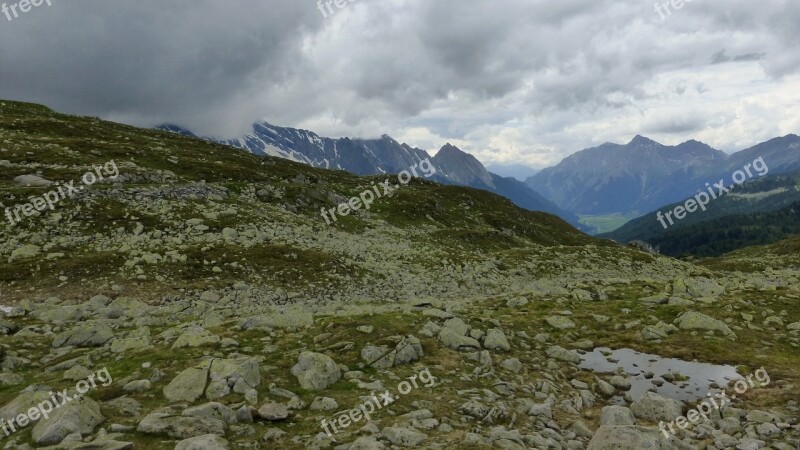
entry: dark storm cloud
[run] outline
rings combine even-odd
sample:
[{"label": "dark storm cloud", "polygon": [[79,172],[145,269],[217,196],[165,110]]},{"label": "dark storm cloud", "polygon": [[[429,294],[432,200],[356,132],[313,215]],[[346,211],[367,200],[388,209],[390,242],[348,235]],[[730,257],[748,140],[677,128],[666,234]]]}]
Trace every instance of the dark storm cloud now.
[{"label": "dark storm cloud", "polygon": [[[277,124],[310,128],[327,135],[374,136],[386,133],[430,149],[451,140],[489,162],[524,162],[539,167],[578,149],[607,141],[626,142],[640,131],[673,143],[696,137],[721,147],[741,144],[800,127],[794,104],[800,64],[799,29],[800,1],[696,0],[662,20],[651,3],[637,0],[359,0],[323,19],[314,0],[211,1],[53,0],[53,6],[35,9],[9,23],[0,16],[0,97],[40,102],[67,112],[89,114],[140,125],[175,122],[207,135],[231,136],[245,132],[253,120],[265,119]],[[756,112],[769,125],[754,129]],[[693,107],[690,117],[680,112],[687,103]]]},{"label": "dark storm cloud", "polygon": [[[267,72],[274,87],[286,83],[302,65],[295,62],[301,44],[302,32],[321,25],[316,12],[300,2],[249,2],[238,0],[221,2],[204,0],[132,1],[53,0],[52,7],[35,9],[10,22],[0,20],[0,97],[42,102],[72,112],[114,117],[129,117],[136,121],[182,120],[202,123],[206,110],[221,120],[236,107],[235,101],[263,88],[259,83]],[[253,118],[258,109],[244,104],[247,113]],[[244,119],[240,113],[234,112],[233,116]]]}]

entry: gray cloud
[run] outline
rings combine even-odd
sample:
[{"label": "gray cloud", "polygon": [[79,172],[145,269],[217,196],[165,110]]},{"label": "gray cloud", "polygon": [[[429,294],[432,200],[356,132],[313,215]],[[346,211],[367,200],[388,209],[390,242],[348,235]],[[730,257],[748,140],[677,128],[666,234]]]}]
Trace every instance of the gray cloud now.
[{"label": "gray cloud", "polygon": [[[793,95],[800,83],[799,2],[786,0],[765,3],[754,0],[695,1],[662,20],[649,2],[600,0],[358,0],[326,19],[317,10],[315,0],[213,1],[207,0],[138,1],[54,0],[52,7],[39,7],[9,22],[0,15],[0,97],[44,103],[65,112],[93,115],[144,126],[168,121],[186,125],[200,133],[228,137],[246,132],[253,121],[263,119],[277,124],[310,128],[327,135],[376,136],[386,132],[420,147],[438,147],[446,141],[457,143],[489,163],[521,162],[537,167],[554,163],[571,152],[607,141],[627,142],[636,133],[651,133],[654,138],[673,144],[694,137],[724,149],[755,143],[769,132],[797,132],[800,125]],[[775,125],[753,131],[753,114]]]}]

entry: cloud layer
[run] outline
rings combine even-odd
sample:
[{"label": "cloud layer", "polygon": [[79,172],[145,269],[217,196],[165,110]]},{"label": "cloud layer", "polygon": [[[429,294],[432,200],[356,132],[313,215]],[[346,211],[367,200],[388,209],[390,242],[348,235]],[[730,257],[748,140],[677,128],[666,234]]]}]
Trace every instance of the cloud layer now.
[{"label": "cloud layer", "polygon": [[314,0],[218,0],[52,1],[52,6],[40,6],[9,21],[0,14],[0,97],[44,103],[60,110],[146,126],[164,122],[178,123],[205,134],[231,138],[247,131],[254,120],[311,129],[324,135],[370,137],[387,133],[414,146],[433,149],[449,141],[471,152],[487,163],[547,166],[580,149],[608,141],[625,142],[638,133],[671,144],[694,138],[726,151],[737,150],[778,135],[800,132],[800,26],[800,4],[795,0],[696,0],[662,18],[650,2],[635,0],[354,0],[324,19]]}]

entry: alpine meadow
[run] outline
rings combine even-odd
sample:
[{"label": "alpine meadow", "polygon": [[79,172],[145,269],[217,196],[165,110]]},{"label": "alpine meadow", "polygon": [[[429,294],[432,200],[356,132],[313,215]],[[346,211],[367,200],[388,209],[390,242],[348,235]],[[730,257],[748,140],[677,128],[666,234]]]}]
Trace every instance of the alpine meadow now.
[{"label": "alpine meadow", "polygon": [[800,3],[793,0],[690,0],[650,3],[631,0],[265,0],[13,1],[0,7],[0,448],[11,450],[232,450],[236,449],[325,450],[800,450],[800,45]]}]

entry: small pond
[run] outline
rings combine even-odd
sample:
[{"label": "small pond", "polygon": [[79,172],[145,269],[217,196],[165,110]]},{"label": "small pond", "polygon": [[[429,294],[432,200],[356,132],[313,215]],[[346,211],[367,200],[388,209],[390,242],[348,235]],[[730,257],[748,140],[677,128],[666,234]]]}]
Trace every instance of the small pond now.
[{"label": "small pond", "polygon": [[[635,402],[648,391],[653,391],[665,397],[691,403],[705,397],[707,393],[727,386],[732,381],[742,379],[733,366],[684,361],[679,359],[661,357],[657,355],[642,353],[629,349],[612,349],[600,347],[581,355],[582,361],[579,367],[600,374],[621,374],[620,367],[628,376],[633,388],[628,393]],[[679,375],[676,380],[669,382],[664,379],[663,375]],[[650,380],[644,376],[649,373],[654,374]],[[615,402],[623,402],[622,397],[616,397]],[[715,382],[718,387],[711,387]]]}]

